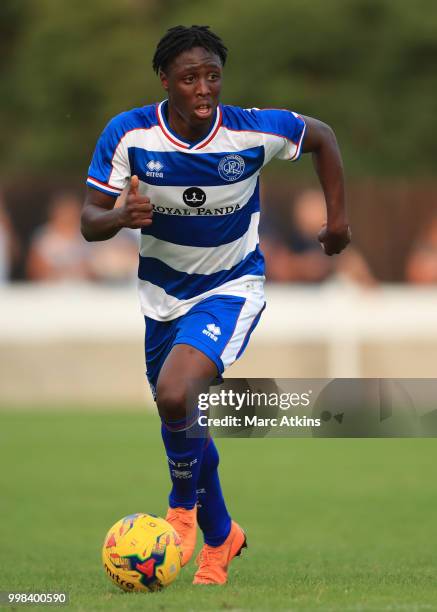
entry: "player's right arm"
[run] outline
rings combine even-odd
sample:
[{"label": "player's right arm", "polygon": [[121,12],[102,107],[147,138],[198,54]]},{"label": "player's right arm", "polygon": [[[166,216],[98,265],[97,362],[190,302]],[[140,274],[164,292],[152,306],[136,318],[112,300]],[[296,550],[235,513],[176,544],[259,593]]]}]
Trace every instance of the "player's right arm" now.
[{"label": "player's right arm", "polygon": [[[134,109],[115,116],[106,126],[98,139],[88,172],[87,183],[88,189],[83,208],[81,219],[81,230],[84,237],[87,241],[99,241],[111,238],[123,227],[135,229],[148,226],[152,223],[152,206],[149,199],[139,193],[139,179],[130,163],[126,136],[138,127],[138,112]],[[128,194],[121,206],[115,204],[118,197],[130,182]]]},{"label": "player's right arm", "polygon": [[152,207],[149,198],[140,195],[138,191],[139,181],[136,175],[131,178],[130,188],[125,201],[120,207],[114,208],[116,198],[88,186],[81,217],[81,233],[87,241],[99,241],[111,238],[123,227],[135,229],[146,227],[152,223]]}]

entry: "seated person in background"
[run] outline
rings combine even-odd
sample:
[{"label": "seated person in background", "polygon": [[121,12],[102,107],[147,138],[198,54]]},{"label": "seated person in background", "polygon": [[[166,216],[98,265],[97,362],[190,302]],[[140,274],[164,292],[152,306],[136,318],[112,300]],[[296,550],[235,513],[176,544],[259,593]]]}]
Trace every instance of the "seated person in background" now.
[{"label": "seated person in background", "polygon": [[431,220],[426,223],[426,228],[422,230],[407,259],[405,271],[405,277],[408,282],[413,284],[430,285],[437,284],[437,213]]},{"label": "seated person in background", "polygon": [[[110,240],[88,243],[90,251],[89,265],[92,276],[94,280],[107,284],[116,284],[137,283],[138,261],[138,254],[140,234],[140,230],[136,230],[129,228],[123,228]],[[124,204],[127,194],[127,189],[117,199],[115,206],[116,209]]]},{"label": "seated person in background", "polygon": [[325,203],[323,193],[314,189],[310,189],[303,192],[296,200],[291,210],[291,217],[288,223],[284,223],[284,230],[281,235],[265,221],[261,225],[261,247],[264,253],[266,262],[266,276],[268,281],[304,283],[319,283],[329,279],[336,278],[349,281],[365,286],[374,286],[376,282],[365,260],[354,247],[349,246],[348,250],[343,252],[334,259],[325,257],[317,237],[321,226],[326,222]]},{"label": "seated person in background", "polygon": [[0,285],[8,282],[10,278],[12,266],[18,258],[20,251],[20,247],[19,242],[8,214],[3,203],[2,197],[0,193]]},{"label": "seated person in background", "polygon": [[75,195],[68,193],[59,193],[53,198],[49,210],[49,216],[47,222],[36,230],[31,242],[27,263],[27,275],[30,280],[39,281],[62,281],[69,280],[80,281],[89,279],[90,275],[88,262],[89,248],[80,233],[80,223],[81,203]]}]

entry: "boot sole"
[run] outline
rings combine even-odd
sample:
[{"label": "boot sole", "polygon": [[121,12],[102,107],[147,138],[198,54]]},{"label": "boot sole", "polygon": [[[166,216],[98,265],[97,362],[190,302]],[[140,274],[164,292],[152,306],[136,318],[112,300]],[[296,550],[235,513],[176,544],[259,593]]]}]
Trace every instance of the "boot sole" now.
[{"label": "boot sole", "polygon": [[235,554],[233,558],[241,556],[243,549],[248,548],[247,537],[245,533],[246,532],[243,532],[244,536],[244,540],[243,543],[236,554]]}]

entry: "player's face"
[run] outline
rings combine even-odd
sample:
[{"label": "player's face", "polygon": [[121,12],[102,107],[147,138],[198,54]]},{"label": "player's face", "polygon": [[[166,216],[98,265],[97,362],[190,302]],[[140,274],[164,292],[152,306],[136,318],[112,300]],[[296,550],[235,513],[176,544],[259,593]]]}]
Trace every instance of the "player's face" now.
[{"label": "player's face", "polygon": [[199,47],[195,47],[178,55],[168,67],[166,73],[161,72],[161,81],[164,88],[168,93],[169,104],[186,123],[193,126],[199,127],[203,124],[209,124],[218,105],[222,79],[222,66],[220,58],[206,49]]}]

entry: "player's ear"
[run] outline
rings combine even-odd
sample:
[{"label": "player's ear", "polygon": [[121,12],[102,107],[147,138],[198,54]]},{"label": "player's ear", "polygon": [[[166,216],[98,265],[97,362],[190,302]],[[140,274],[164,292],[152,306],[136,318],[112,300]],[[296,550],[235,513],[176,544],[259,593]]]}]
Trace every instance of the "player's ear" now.
[{"label": "player's ear", "polygon": [[168,79],[165,73],[161,70],[159,72],[159,77],[161,81],[161,83],[163,87],[167,92],[168,88]]}]

